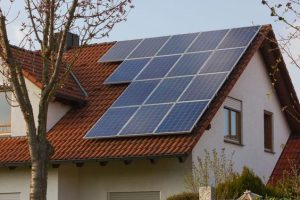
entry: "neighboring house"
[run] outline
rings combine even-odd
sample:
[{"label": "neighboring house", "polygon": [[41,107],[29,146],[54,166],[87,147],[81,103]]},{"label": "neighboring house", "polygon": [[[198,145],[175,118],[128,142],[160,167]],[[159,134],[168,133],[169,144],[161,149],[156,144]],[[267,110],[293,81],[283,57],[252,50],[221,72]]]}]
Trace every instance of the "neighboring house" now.
[{"label": "neighboring house", "polygon": [[[70,59],[80,48],[80,53],[71,73],[56,94],[54,99],[50,104],[48,116],[48,136],[55,149],[49,168],[48,189],[48,200],[118,200],[123,199],[164,200],[169,196],[185,190],[184,175],[191,171],[193,161],[202,156],[205,149],[209,150],[225,148],[228,154],[235,152],[234,159],[236,170],[240,171],[244,165],[251,168],[267,182],[291,134],[299,133],[300,125],[295,117],[299,109],[299,103],[278,47],[271,39],[275,39],[271,26],[266,25],[259,28],[258,32],[242,54],[236,59],[237,63],[220,84],[215,79],[214,92],[211,86],[212,82],[196,85],[203,89],[190,91],[193,95],[210,94],[213,99],[202,102],[209,102],[202,109],[203,113],[193,118],[197,122],[190,133],[169,133],[131,136],[136,130],[140,130],[143,123],[148,123],[162,116],[142,115],[146,120],[135,124],[127,137],[117,137],[111,132],[119,128],[124,115],[118,113],[104,123],[101,118],[128,86],[128,84],[109,84],[104,82],[122,62],[97,62],[109,50],[115,43],[94,44],[83,47],[72,48],[65,53],[65,59]],[[30,159],[25,134],[25,125],[18,107],[9,108],[2,91],[0,95],[0,108],[6,112],[0,112],[1,133],[0,147],[0,199],[28,199],[30,176]],[[37,113],[40,86],[41,58],[38,53],[13,47],[15,56],[24,69],[27,85],[34,108],[34,113]],[[184,122],[198,107],[187,112],[172,117],[178,118],[177,124],[186,125],[191,121]],[[228,55],[219,59],[209,56],[206,63],[216,61],[215,66],[234,59]],[[232,44],[241,40],[248,35],[240,29],[231,39]],[[221,43],[227,39],[211,37],[202,39],[208,46],[216,42]],[[274,74],[274,64],[278,65]],[[141,96],[144,90],[138,90]],[[173,90],[166,95],[173,94]],[[215,51],[210,51],[214,56]]]}]

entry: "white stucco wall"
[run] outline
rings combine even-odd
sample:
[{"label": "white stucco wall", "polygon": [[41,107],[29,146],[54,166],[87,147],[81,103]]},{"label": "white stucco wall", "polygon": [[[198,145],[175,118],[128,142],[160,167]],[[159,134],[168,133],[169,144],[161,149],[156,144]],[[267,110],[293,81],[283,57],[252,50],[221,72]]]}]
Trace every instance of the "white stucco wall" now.
[{"label": "white stucco wall", "polygon": [[[20,200],[29,200],[30,184],[30,170],[31,169],[27,168],[20,167],[13,170],[9,170],[8,168],[0,168],[0,194],[3,193],[20,193]],[[52,200],[58,200],[58,169],[52,169],[52,167],[49,171],[48,188],[47,199]]]},{"label": "white stucco wall", "polygon": [[161,200],[164,200],[171,195],[184,191],[184,177],[191,165],[191,159],[187,160],[183,163],[179,163],[178,159],[172,158],[174,159],[168,159],[158,160],[156,164],[152,164],[147,160],[134,160],[131,164],[127,165],[120,161],[111,161],[105,166],[100,166],[99,163],[86,163],[83,167],[79,168],[72,164],[64,164],[59,167],[59,200],[107,200],[107,196],[108,192],[127,192],[150,191],[161,191]]},{"label": "white stucco wall", "polygon": [[[70,110],[71,106],[60,103],[61,102],[53,101],[55,102],[50,102],[48,110],[48,117],[47,130],[50,130],[59,120],[62,117]],[[11,120],[11,135],[14,136],[24,136],[26,133],[26,125],[20,107],[12,107]],[[30,100],[33,106],[33,110],[36,124],[37,122],[38,111],[39,101],[40,89],[30,81],[26,79],[26,83],[28,90]],[[14,104],[17,105],[17,103]]]},{"label": "white stucco wall", "polygon": [[[198,143],[195,147],[192,154],[194,163],[201,154],[202,156],[205,149],[210,151],[215,148],[219,153],[223,147],[228,155],[235,151],[234,160],[236,170],[239,171],[245,166],[253,169],[255,173],[267,181],[282,151],[282,147],[286,142],[290,133],[289,128],[282,112],[281,113],[279,102],[274,90],[271,85],[271,81],[268,77],[261,55],[257,52],[252,59],[248,66],[239,79],[230,93],[229,96],[238,99],[242,101],[242,142],[243,146],[240,146],[224,142],[224,120],[223,105],[219,110],[211,123],[211,129],[205,132]],[[265,152],[264,149],[264,109],[273,113],[274,127],[274,154]]]}]

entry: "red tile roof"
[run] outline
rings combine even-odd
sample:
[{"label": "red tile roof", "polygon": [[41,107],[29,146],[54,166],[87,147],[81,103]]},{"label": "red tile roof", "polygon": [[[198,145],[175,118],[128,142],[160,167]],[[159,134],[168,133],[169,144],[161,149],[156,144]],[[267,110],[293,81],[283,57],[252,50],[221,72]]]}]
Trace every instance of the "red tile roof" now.
[{"label": "red tile roof", "polygon": [[[38,52],[34,52],[27,50],[22,49],[14,46],[12,46],[12,48],[13,54],[17,61],[22,67],[24,69],[23,72],[27,79],[34,83],[37,87],[42,88],[42,84],[41,81],[43,65],[42,58]],[[56,96],[58,99],[62,99],[70,101],[78,102],[82,102],[85,101],[85,96],[83,92],[80,87],[70,73],[65,79],[60,87],[57,91]],[[63,75],[63,71],[60,73],[62,78]]]},{"label": "red tile roof", "polygon": [[283,151],[272,173],[271,177],[269,180],[269,184],[274,184],[281,179],[283,175],[287,172],[289,172],[295,167],[299,168],[298,169],[299,171],[300,167],[300,136],[298,135],[292,135],[285,146]]},{"label": "red tile roof", "polygon": [[[80,48],[81,52],[77,60],[73,69],[81,83],[88,93],[87,102],[85,106],[79,108],[75,107],[68,112],[49,132],[48,136],[55,149],[55,153],[51,158],[53,162],[63,161],[94,160],[103,160],[117,158],[154,157],[161,156],[178,156],[190,154],[196,144],[234,85],[248,64],[255,52],[261,48],[265,39],[264,35],[271,31],[271,26],[264,26],[258,35],[247,50],[232,73],[206,111],[203,116],[197,124],[192,133],[179,135],[151,136],[123,138],[99,139],[83,139],[86,133],[111,105],[127,86],[126,84],[120,85],[104,85],[103,82],[117,67],[119,63],[98,63],[97,61],[112,45],[112,43],[104,44],[92,45]],[[25,137],[12,138],[0,138],[0,163],[1,165],[29,162],[30,158],[28,153],[28,149]],[[65,56],[70,58],[78,49],[72,49]]]}]

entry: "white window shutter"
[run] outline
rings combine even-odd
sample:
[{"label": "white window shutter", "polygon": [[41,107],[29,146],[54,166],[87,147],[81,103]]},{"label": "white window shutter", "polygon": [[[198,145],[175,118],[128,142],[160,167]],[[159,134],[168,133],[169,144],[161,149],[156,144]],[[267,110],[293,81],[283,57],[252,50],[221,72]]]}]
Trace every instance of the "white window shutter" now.
[{"label": "white window shutter", "polygon": [[140,192],[109,192],[108,195],[108,200],[160,200],[160,192],[158,191],[142,191]]},{"label": "white window shutter", "polygon": [[0,193],[0,200],[20,200],[20,193]]},{"label": "white window shutter", "polygon": [[225,107],[227,107],[233,109],[237,111],[242,111],[242,102],[239,100],[229,97],[227,97],[225,101]]}]

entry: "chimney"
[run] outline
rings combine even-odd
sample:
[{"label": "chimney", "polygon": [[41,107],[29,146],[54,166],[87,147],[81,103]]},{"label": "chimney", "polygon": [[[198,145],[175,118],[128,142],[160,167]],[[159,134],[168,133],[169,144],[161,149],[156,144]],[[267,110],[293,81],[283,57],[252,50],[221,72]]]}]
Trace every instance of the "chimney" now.
[{"label": "chimney", "polygon": [[[69,32],[68,31],[66,38],[65,46],[64,51],[66,51],[73,47],[78,47],[79,45],[79,36],[76,34]],[[61,33],[55,33],[55,38],[57,38],[57,41]],[[57,44],[56,46],[55,44],[56,48],[58,48]]]},{"label": "chimney", "polygon": [[68,32],[67,35],[66,40],[65,51],[68,50],[73,47],[78,47],[79,45],[79,36],[76,34]]}]

